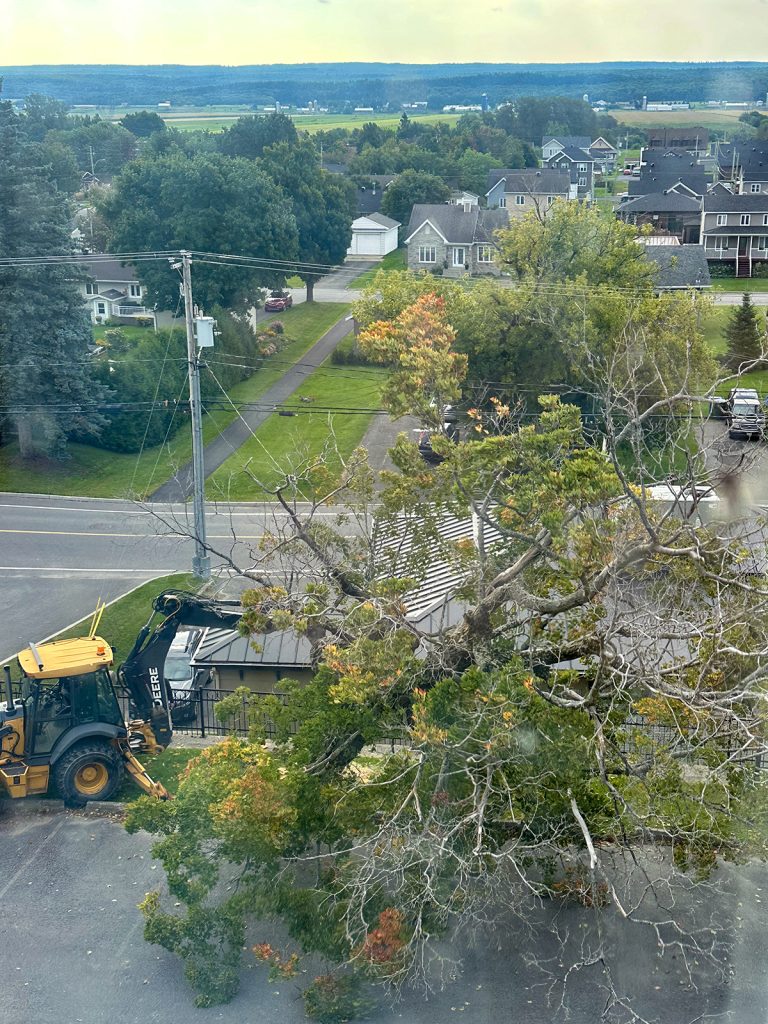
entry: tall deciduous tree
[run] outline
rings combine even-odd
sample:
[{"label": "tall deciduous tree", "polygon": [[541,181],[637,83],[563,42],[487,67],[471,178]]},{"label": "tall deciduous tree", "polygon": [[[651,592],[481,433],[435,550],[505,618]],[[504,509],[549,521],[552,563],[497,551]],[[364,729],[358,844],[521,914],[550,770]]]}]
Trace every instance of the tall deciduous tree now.
[{"label": "tall deciduous tree", "polygon": [[[120,176],[101,208],[112,232],[112,244],[116,251],[133,251],[185,249],[284,261],[296,258],[298,251],[296,220],[286,195],[254,161],[227,158],[218,154],[201,154],[189,157],[175,151],[167,156],[136,161]],[[195,268],[194,283],[196,301],[209,308],[216,303],[228,307],[250,297],[250,293],[260,286],[279,282],[283,272],[247,267],[200,264]],[[178,274],[164,261],[143,262],[136,268],[152,299],[164,308],[175,309],[179,299]]]},{"label": "tall deciduous tree", "polygon": [[316,149],[308,140],[295,145],[280,143],[265,150],[261,166],[292,200],[298,235],[298,259],[304,263],[321,265],[322,269],[315,273],[309,268],[300,268],[298,272],[305,282],[307,290],[307,302],[313,302],[314,283],[327,272],[326,267],[344,263],[351,236],[351,224],[355,214],[355,187],[345,178],[321,170]]},{"label": "tall deciduous tree", "polygon": [[[104,420],[99,410],[107,391],[92,378],[88,347],[92,340],[91,326],[78,291],[79,272],[70,264],[0,267],[0,413],[5,431],[17,433],[21,457],[66,457],[67,436],[74,431],[87,436],[96,434]],[[22,122],[9,103],[0,101],[0,251],[4,257],[33,258],[71,253],[69,210],[64,194],[57,191],[49,176],[49,168],[37,166],[41,147],[26,144]]]},{"label": "tall deciduous tree", "polygon": [[220,151],[229,156],[253,159],[260,157],[266,148],[284,142],[292,145],[297,142],[298,136],[295,126],[291,118],[284,114],[275,112],[264,116],[247,116],[239,118],[232,126],[221,134],[219,141]]},{"label": "tall deciduous tree", "polygon": [[425,171],[406,170],[392,181],[387,188],[382,199],[382,213],[396,220],[405,228],[408,222],[413,205],[419,203],[441,203],[447,201],[450,195],[450,190],[440,178]]},{"label": "tall deciduous tree", "polygon": [[155,112],[151,112],[143,110],[138,112],[130,113],[121,118],[119,123],[136,137],[145,138],[150,136],[158,132],[163,132],[167,130],[166,122]]}]

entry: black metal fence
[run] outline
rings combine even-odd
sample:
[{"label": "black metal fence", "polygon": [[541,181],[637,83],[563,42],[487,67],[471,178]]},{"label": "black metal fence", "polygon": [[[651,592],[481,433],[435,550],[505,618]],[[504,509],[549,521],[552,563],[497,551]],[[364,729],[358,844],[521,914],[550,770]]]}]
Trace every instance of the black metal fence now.
[{"label": "black metal fence", "polygon": [[[221,720],[215,713],[216,705],[224,698],[232,698],[232,692],[205,687],[191,694],[187,691],[174,691],[171,709],[174,733],[200,737],[233,734],[247,736],[252,722],[249,712],[248,698],[252,696],[259,697],[274,696],[283,701],[283,695],[276,693],[253,692],[243,699],[237,712]],[[275,736],[275,723],[263,712],[260,719],[267,737]]]}]

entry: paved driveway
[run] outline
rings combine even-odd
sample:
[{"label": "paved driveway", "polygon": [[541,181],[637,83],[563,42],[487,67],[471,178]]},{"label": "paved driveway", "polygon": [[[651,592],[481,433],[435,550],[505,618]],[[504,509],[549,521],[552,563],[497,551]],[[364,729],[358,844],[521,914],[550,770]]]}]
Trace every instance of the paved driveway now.
[{"label": "paved driveway", "polygon": [[[146,892],[163,884],[162,868],[151,858],[149,836],[129,836],[118,822],[68,813],[37,817],[3,817],[0,822],[0,900],[4,911],[2,1020],[46,1024],[296,1024],[305,1020],[295,982],[269,984],[264,970],[244,957],[241,991],[228,1006],[197,1010],[178,961],[171,954],[143,942],[141,918],[136,906]],[[672,948],[661,959],[652,931],[637,925],[627,926],[610,911],[601,918],[616,960],[615,983],[645,1018],[658,1024],[679,1024],[714,1019],[732,1024],[765,1024],[768,1012],[767,942],[762,900],[768,893],[768,870],[758,866],[718,872],[715,890],[701,897],[702,926],[712,918],[724,929],[732,948],[721,952],[723,979],[695,957],[690,960],[698,988],[690,986],[680,957]],[[582,910],[546,907],[530,915],[550,922],[555,912],[571,938],[562,950],[551,940],[533,938],[520,924],[501,925],[474,944],[468,934],[457,938],[457,950],[466,960],[461,978],[427,1000],[412,992],[393,1007],[384,1003],[370,1019],[372,1023],[441,1024],[455,1020],[478,1024],[548,1024],[565,1019],[556,1009],[560,989],[547,990],[545,975],[525,965],[531,956],[546,958],[555,975],[563,975],[578,945],[591,942],[593,918]],[[572,974],[567,994],[572,1024],[597,1024],[606,1000],[593,967]],[[254,927],[248,941],[268,941],[286,948],[284,938],[272,925]],[[303,985],[319,968],[311,962]],[[630,1016],[621,1013],[612,1019],[625,1022]]]}]

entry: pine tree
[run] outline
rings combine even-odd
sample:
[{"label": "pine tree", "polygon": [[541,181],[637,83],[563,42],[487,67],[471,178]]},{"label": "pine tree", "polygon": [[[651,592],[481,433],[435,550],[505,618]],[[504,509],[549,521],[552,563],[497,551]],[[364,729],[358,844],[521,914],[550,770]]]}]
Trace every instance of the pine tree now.
[{"label": "pine tree", "polygon": [[745,292],[740,306],[734,308],[724,331],[727,344],[725,360],[729,367],[736,369],[745,364],[761,358],[766,342],[765,328],[760,322],[759,313],[752,303],[749,293]]},{"label": "pine tree", "polygon": [[[77,287],[80,272],[70,264],[39,266],[0,266],[0,423],[6,436],[17,433],[21,457],[66,457],[67,436],[75,431],[82,436],[96,434],[104,420],[98,409],[109,391],[92,381],[88,350],[92,329]],[[4,258],[31,258],[72,252],[67,200],[34,162],[39,147],[30,146],[24,131],[24,122],[7,102],[0,102],[0,252]]]}]

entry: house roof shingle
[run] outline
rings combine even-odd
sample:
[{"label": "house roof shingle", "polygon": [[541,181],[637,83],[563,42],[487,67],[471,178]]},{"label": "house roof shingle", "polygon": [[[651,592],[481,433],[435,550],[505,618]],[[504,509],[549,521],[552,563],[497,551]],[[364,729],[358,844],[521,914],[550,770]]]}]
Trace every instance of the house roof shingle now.
[{"label": "house roof shingle", "polygon": [[681,183],[700,196],[706,193],[709,179],[701,168],[692,169],[684,168],[672,168],[667,172],[653,172],[641,174],[640,178],[630,180],[627,193],[632,196],[640,196],[667,191]]},{"label": "house roof shingle", "polygon": [[718,193],[704,196],[704,212],[763,212],[768,213],[768,194],[742,194],[738,195],[729,193],[725,190],[718,190]]},{"label": "house roof shingle", "polygon": [[701,210],[701,200],[692,197],[687,194],[674,191],[656,192],[640,196],[622,203],[616,211],[623,216],[626,212],[635,213],[670,213],[677,212],[698,214]]},{"label": "house roof shingle", "polygon": [[488,173],[488,190],[493,189],[501,180],[505,180],[504,192],[523,192],[531,194],[560,194],[567,195],[570,187],[570,173],[564,169],[546,167],[541,169],[531,168],[519,169],[497,168],[491,169]]},{"label": "house roof shingle", "polygon": [[103,259],[96,257],[90,258],[86,256],[78,261],[80,266],[93,278],[99,281],[137,283],[137,277],[134,269],[129,266],[123,266],[119,259]]},{"label": "house roof shingle", "polygon": [[656,265],[658,272],[654,282],[654,287],[661,290],[711,287],[710,273],[703,246],[693,244],[645,246],[645,258]]},{"label": "house roof shingle", "polygon": [[592,141],[589,136],[569,136],[565,135],[559,136],[550,136],[543,136],[542,142],[542,146],[546,146],[548,142],[556,141],[564,147],[569,148],[584,149],[589,147]]},{"label": "house roof shingle", "polygon": [[406,234],[406,242],[428,220],[449,244],[471,244],[477,242],[491,242],[495,231],[508,226],[509,215],[506,209],[482,209],[475,207],[466,212],[461,206],[446,204],[417,204],[413,207]]}]

